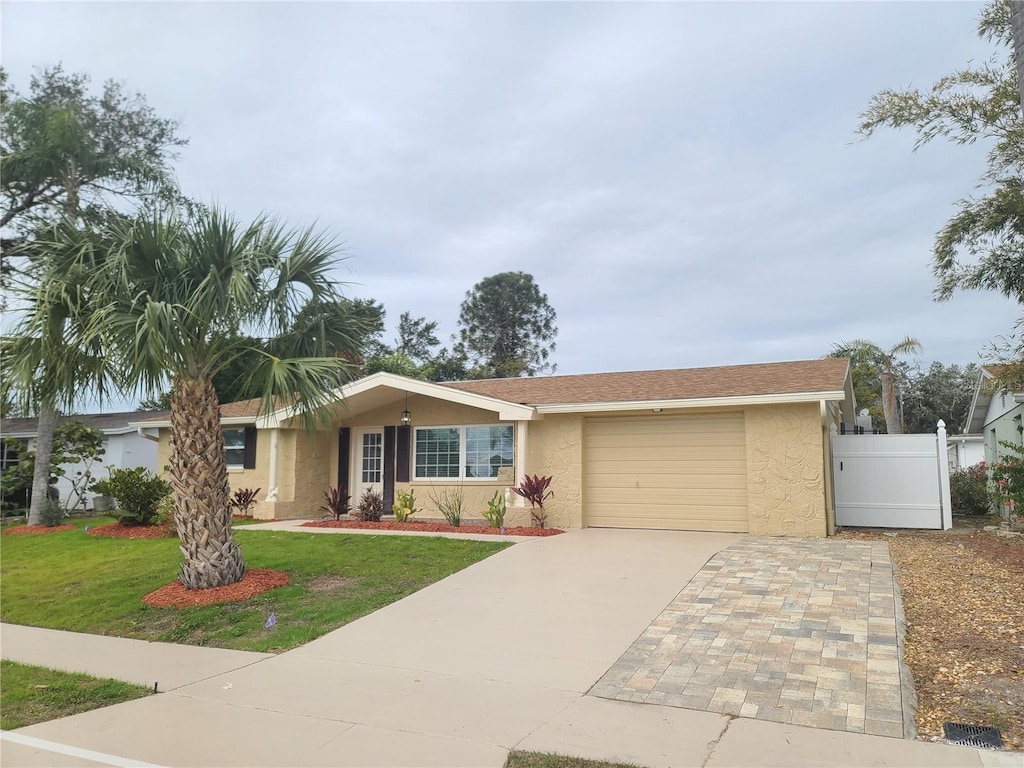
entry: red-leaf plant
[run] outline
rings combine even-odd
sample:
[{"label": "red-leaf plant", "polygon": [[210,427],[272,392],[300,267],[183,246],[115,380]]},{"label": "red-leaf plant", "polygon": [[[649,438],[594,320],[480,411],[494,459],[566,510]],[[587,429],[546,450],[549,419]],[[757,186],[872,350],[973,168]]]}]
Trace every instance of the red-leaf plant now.
[{"label": "red-leaf plant", "polygon": [[336,520],[348,513],[350,496],[344,487],[331,486],[323,493],[324,503],[319,509],[328,512]]},{"label": "red-leaf plant", "polygon": [[251,517],[252,509],[256,503],[256,495],[261,491],[260,487],[254,490],[249,488],[238,488],[234,493],[230,500],[230,504],[238,510],[238,514],[244,517]]},{"label": "red-leaf plant", "polygon": [[544,530],[548,513],[544,509],[544,501],[553,496],[553,491],[547,490],[553,479],[551,476],[525,475],[519,486],[511,488],[514,492],[531,503],[531,516],[538,527]]}]

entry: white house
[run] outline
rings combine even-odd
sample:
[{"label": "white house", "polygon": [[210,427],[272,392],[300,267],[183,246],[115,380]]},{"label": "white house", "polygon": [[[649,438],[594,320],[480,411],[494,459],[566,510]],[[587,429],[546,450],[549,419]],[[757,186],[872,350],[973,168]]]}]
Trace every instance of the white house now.
[{"label": "white house", "polygon": [[[130,422],[156,418],[168,418],[169,411],[136,411],[119,413],[75,415],[62,417],[61,422],[79,422],[91,428],[100,430],[105,438],[105,451],[102,460],[95,462],[90,469],[93,479],[105,477],[107,467],[127,468],[142,467],[157,472],[157,444],[155,434],[147,435],[138,427],[130,426]],[[34,450],[38,427],[36,418],[0,419],[0,438],[12,438],[23,443],[29,451]],[[56,484],[63,505],[73,495],[72,480],[76,474],[85,470],[84,464],[73,463],[63,465],[66,474]],[[5,468],[18,459],[4,448],[0,461],[1,468]],[[84,501],[86,509],[91,509],[93,494],[86,492]],[[82,509],[82,500],[72,501],[74,507]]]},{"label": "white house", "polygon": [[999,373],[999,366],[983,366],[980,371],[979,379],[967,420],[966,435],[978,437],[983,445],[983,459],[989,463],[996,462],[1008,452],[1003,443],[1009,443],[1018,446],[1024,446],[1024,426],[1021,421],[1024,416],[1024,393],[1013,393],[1000,388],[996,380]]}]

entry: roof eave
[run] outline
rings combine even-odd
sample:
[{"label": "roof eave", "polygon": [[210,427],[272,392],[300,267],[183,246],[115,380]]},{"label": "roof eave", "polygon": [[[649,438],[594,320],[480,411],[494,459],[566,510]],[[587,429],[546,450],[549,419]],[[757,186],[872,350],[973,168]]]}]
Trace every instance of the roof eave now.
[{"label": "roof eave", "polygon": [[612,401],[581,403],[555,403],[534,405],[538,413],[545,414],[575,413],[680,409],[711,407],[731,407],[799,403],[816,403],[822,401],[843,401],[847,394],[842,390],[834,391],[760,395],[626,401]]}]

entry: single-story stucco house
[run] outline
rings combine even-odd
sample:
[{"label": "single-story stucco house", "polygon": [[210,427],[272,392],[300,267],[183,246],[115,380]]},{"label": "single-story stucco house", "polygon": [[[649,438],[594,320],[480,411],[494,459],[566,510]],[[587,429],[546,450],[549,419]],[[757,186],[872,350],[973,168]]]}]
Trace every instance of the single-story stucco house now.
[{"label": "single-story stucco house", "polygon": [[[429,498],[457,485],[465,491],[465,517],[479,518],[495,491],[503,494],[526,474],[552,475],[554,496],[547,504],[550,525],[563,528],[616,527],[745,532],[771,535],[824,536],[834,529],[829,443],[830,427],[854,420],[855,404],[847,359],[820,360],[704,368],[432,383],[380,372],[355,381],[338,392],[338,407],[324,426],[307,432],[287,409],[258,417],[259,400],[224,404],[221,409],[231,486],[263,489],[254,515],[262,520],[319,516],[323,493],[330,485],[345,486],[355,502],[367,486],[382,491],[388,512],[397,489],[413,488],[423,517],[440,517]],[[159,420],[137,425],[159,431],[158,466],[168,463],[169,420]],[[506,525],[529,524],[529,508],[512,494]]]}]

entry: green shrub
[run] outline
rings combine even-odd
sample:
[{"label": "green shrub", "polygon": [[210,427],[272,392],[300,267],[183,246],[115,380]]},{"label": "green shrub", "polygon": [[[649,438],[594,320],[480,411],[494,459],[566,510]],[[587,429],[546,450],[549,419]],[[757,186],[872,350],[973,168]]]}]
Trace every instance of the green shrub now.
[{"label": "green shrub", "polygon": [[504,527],[504,520],[506,513],[506,503],[504,496],[500,490],[496,490],[492,498],[487,503],[488,508],[482,513],[489,527],[500,529]]},{"label": "green shrub", "polygon": [[44,503],[41,516],[43,526],[52,527],[57,526],[62,524],[65,514],[64,510],[60,503],[52,498],[48,497]]},{"label": "green shrub", "polygon": [[983,515],[990,513],[989,502],[989,494],[987,486],[987,475],[985,461],[978,464],[955,472],[950,475],[951,506],[954,510],[973,515]]},{"label": "green shrub", "polygon": [[171,484],[142,467],[137,467],[132,469],[111,468],[109,479],[99,481],[93,485],[93,491],[99,489],[105,495],[113,497],[118,502],[118,508],[108,512],[124,525],[154,525],[159,518],[161,501],[171,493]]},{"label": "green shrub", "polygon": [[410,521],[414,514],[418,511],[415,506],[415,498],[413,489],[405,491],[398,491],[396,501],[393,507],[393,513],[397,522],[404,523]]},{"label": "green shrub", "polygon": [[360,498],[358,508],[360,519],[364,521],[376,522],[381,520],[384,510],[384,502],[381,493],[371,488],[365,489]]},{"label": "green shrub", "polygon": [[1012,522],[1018,522],[1024,511],[1024,449],[1008,441],[999,441],[1001,445],[1009,451],[999,462],[990,465],[993,492],[992,499],[997,510]]}]

